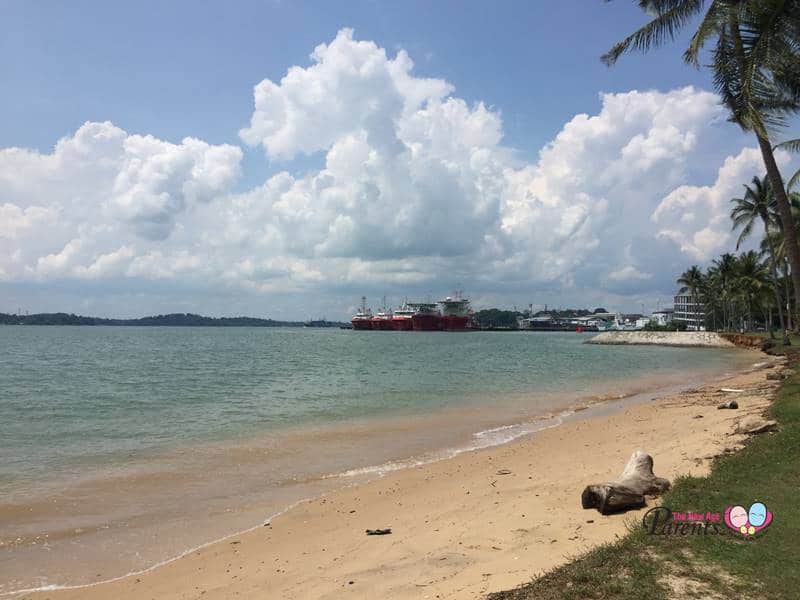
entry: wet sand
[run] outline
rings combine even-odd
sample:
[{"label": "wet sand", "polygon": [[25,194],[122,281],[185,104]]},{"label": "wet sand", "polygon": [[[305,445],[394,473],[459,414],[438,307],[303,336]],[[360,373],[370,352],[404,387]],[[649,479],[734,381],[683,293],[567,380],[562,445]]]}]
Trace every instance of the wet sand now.
[{"label": "wet sand", "polygon": [[[654,456],[656,474],[672,479],[679,474],[702,475],[708,471],[711,457],[741,444],[743,436],[732,434],[736,421],[744,415],[764,411],[778,383],[765,379],[775,360],[761,356],[762,366],[700,388],[635,405],[601,403],[579,412],[563,424],[502,446],[465,453],[450,459],[390,473],[382,478],[333,492],[324,497],[299,504],[262,527],[216,542],[160,567],[96,586],[26,594],[25,598],[64,600],[70,599],[303,598],[474,598],[488,592],[513,587],[593,546],[624,533],[626,519],[638,519],[640,512],[607,517],[580,508],[580,493],[585,485],[617,476],[632,452],[639,448]],[[736,395],[740,410],[716,410],[717,403]],[[392,535],[365,536],[367,528],[392,528]],[[720,392],[721,387],[743,389],[741,393]]]}]

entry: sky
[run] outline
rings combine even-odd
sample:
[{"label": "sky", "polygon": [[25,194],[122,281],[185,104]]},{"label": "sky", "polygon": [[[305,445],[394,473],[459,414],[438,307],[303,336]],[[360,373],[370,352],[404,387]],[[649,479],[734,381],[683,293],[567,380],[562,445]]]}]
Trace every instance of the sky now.
[{"label": "sky", "polygon": [[[680,58],[687,36],[645,56],[629,55],[609,69],[598,58],[613,44],[647,20],[634,2],[581,0],[521,2],[236,2],[56,2],[3,0],[0,11],[0,312],[65,312],[120,317],[175,312],[299,319],[347,319],[365,294],[372,306],[445,296],[460,288],[476,307],[596,307],[640,312],[670,305],[677,276],[691,264],[705,265],[721,252],[734,250],[728,202],[763,169],[754,139],[727,122],[707,72],[686,66]],[[779,153],[780,166],[789,170],[792,157]]]}]

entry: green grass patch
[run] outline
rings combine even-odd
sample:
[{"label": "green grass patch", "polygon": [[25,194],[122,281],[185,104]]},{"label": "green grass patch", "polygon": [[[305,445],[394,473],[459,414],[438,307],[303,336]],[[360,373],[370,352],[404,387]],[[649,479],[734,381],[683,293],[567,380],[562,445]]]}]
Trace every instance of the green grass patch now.
[{"label": "green grass patch", "polygon": [[[646,534],[639,521],[632,522],[631,531],[616,543],[600,546],[516,589],[490,594],[489,600],[607,599],[734,598],[797,599],[800,595],[800,504],[800,374],[796,373],[783,382],[769,411],[781,427],[777,433],[755,436],[740,452],[715,460],[709,477],[680,477],[663,499],[663,505],[677,512],[724,512],[725,507],[738,504],[746,507],[758,500],[764,502],[773,514],[773,523],[752,540],[734,534],[721,523],[722,535],[653,536]],[[790,347],[775,346],[773,352],[787,355],[795,371],[800,361],[800,339],[793,339]],[[641,520],[641,513],[631,513]]]}]

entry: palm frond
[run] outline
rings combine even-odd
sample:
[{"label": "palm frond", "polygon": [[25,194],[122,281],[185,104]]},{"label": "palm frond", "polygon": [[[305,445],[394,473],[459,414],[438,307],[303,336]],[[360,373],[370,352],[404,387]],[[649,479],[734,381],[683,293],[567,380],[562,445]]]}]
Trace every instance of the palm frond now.
[{"label": "palm frond", "polygon": [[611,48],[601,59],[606,65],[611,66],[624,54],[631,51],[647,52],[652,48],[661,46],[665,41],[673,40],[681,29],[696,15],[702,10],[705,0],[661,0],[643,4],[641,1],[639,6],[645,6],[650,10],[657,11],[657,16],[641,28]]},{"label": "palm frond", "polygon": [[800,182],[800,169],[795,172],[789,180],[787,184],[787,190],[792,191]]},{"label": "palm frond", "polygon": [[796,139],[788,140],[778,144],[774,146],[774,149],[782,149],[793,153],[800,152],[800,138]]},{"label": "palm frond", "polygon": [[724,22],[725,16],[723,9],[726,2],[718,0],[713,0],[700,25],[692,37],[688,48],[684,53],[684,61],[696,67],[699,67],[699,56],[702,49],[712,36],[716,35]]}]

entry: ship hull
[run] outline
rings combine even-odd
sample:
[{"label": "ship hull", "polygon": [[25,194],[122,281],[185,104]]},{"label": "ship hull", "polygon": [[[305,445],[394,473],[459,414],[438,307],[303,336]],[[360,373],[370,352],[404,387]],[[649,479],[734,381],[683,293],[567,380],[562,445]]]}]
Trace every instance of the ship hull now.
[{"label": "ship hull", "polygon": [[354,330],[372,330],[372,325],[371,320],[367,319],[353,319],[351,322]]},{"label": "ship hull", "polygon": [[371,322],[371,330],[394,330],[393,320],[389,319],[373,319]]},{"label": "ship hull", "polygon": [[441,316],[436,314],[415,314],[412,318],[412,326],[414,331],[436,331],[441,330]]},{"label": "ship hull", "polygon": [[459,331],[467,329],[469,325],[469,317],[465,316],[447,315],[441,316],[441,329],[448,331]]},{"label": "ship hull", "polygon": [[412,320],[411,318],[395,318],[392,322],[394,330],[399,331],[410,331],[413,329]]}]

